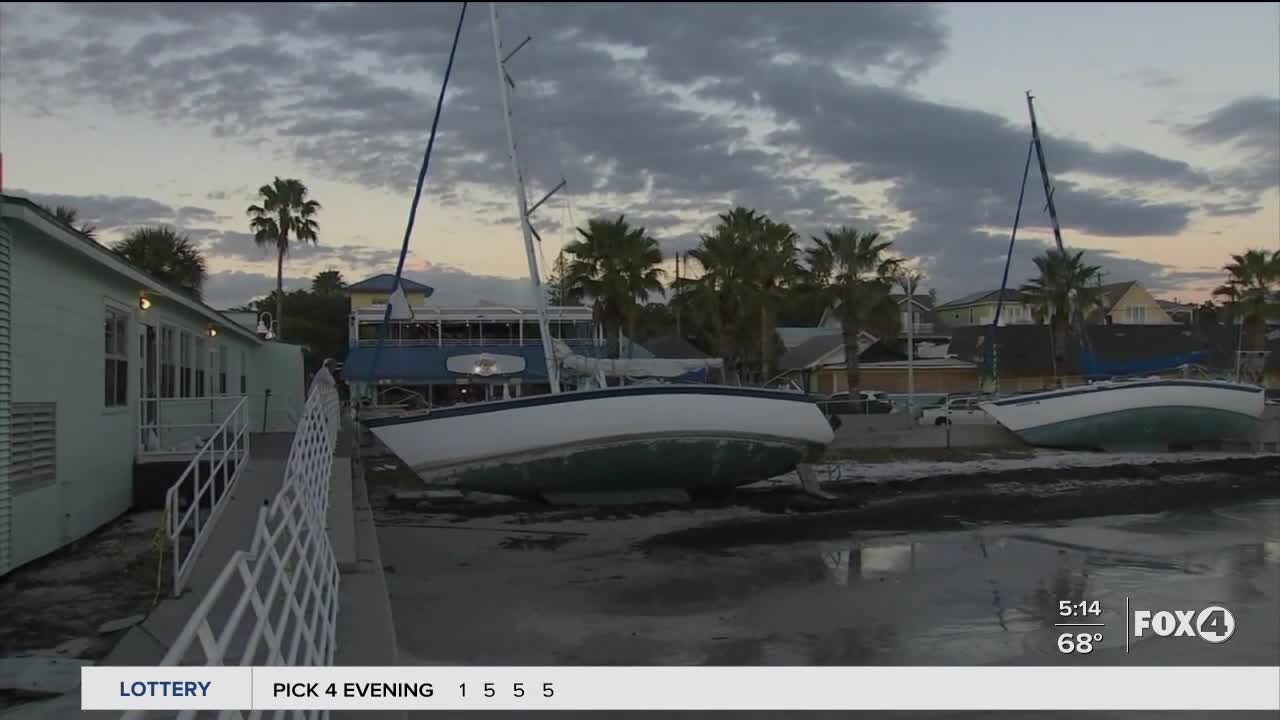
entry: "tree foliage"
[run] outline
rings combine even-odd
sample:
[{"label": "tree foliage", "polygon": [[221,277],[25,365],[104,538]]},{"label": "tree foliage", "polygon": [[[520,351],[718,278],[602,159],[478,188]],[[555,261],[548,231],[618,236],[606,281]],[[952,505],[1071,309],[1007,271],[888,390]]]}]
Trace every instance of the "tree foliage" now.
[{"label": "tree foliage", "polygon": [[111,249],[154,276],[198,299],[201,297],[204,283],[207,277],[207,264],[200,250],[184,235],[167,226],[135,228],[122,239],[112,244]]},{"label": "tree foliage", "polygon": [[250,219],[250,226],[256,246],[275,248],[277,255],[277,288],[275,294],[277,301],[275,316],[279,335],[284,336],[284,313],[283,264],[292,242],[318,243],[319,226],[316,216],[321,208],[320,203],[309,196],[309,189],[298,179],[282,179],[277,176],[272,183],[261,186],[258,191],[259,203],[251,205],[245,210]]}]

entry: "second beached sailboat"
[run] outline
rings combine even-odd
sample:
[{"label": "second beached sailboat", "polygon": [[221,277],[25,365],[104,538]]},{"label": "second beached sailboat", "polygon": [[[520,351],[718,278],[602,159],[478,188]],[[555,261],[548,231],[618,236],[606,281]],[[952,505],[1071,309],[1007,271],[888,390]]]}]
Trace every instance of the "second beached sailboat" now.
[{"label": "second beached sailboat", "polygon": [[[1160,450],[1218,442],[1230,438],[1250,439],[1256,432],[1265,407],[1264,389],[1256,385],[1220,381],[1174,378],[1145,377],[1133,379],[1105,380],[1080,386],[999,399],[980,405],[992,417],[1030,445],[1066,449],[1127,450]],[[1086,375],[1100,378],[1132,372],[1152,373],[1177,369],[1187,361],[1183,357],[1154,358],[1142,364],[1142,369],[1109,367],[1094,357],[1087,345],[1080,304],[1073,301],[1070,325],[1081,340],[1081,365]],[[1035,115],[1032,95],[1027,94],[1032,136],[1058,251],[1066,254]]]}]

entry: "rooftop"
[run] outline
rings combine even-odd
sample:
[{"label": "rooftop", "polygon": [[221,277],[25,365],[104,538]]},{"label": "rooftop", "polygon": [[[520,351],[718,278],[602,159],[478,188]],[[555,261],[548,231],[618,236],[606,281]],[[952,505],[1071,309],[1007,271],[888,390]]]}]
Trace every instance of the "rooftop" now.
[{"label": "rooftop", "polygon": [[[347,286],[346,291],[351,292],[384,292],[389,293],[394,290],[395,282],[395,274],[382,273]],[[400,282],[406,292],[423,292],[429,297],[434,293],[434,289],[424,284],[402,277]]]},{"label": "rooftop", "polygon": [[81,253],[104,266],[139,283],[147,290],[156,293],[165,298],[256,342],[261,342],[257,335],[222,312],[206,304],[182,289],[158,278],[114,251],[59,220],[37,203],[27,198],[8,194],[0,194],[0,205],[4,205],[0,217],[21,222]]},{"label": "rooftop", "polygon": [[[1001,294],[1001,290],[994,289],[975,292],[941,304],[937,308],[953,308],[964,307],[972,305],[997,302]],[[1022,297],[1019,291],[1008,287],[1003,293],[1004,302],[1020,302]]]}]

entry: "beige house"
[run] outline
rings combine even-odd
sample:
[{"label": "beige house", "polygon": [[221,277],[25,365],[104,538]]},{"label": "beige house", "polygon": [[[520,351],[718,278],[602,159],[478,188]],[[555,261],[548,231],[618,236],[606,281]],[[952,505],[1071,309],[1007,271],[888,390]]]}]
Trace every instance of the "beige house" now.
[{"label": "beige house", "polygon": [[1165,325],[1172,324],[1176,322],[1146,288],[1136,281],[1102,285],[1104,309],[1101,316],[1106,324],[1121,325]]},{"label": "beige house", "polygon": [[[1090,321],[1102,324],[1127,325],[1167,325],[1175,322],[1148,290],[1135,280],[1101,286],[1103,310],[1091,316]],[[935,309],[938,321],[953,327],[991,325],[1002,293],[998,289],[974,293],[940,305]],[[1033,309],[1022,301],[1021,292],[1007,288],[1003,293],[1003,306],[1001,310],[1000,325],[1034,324]]]}]

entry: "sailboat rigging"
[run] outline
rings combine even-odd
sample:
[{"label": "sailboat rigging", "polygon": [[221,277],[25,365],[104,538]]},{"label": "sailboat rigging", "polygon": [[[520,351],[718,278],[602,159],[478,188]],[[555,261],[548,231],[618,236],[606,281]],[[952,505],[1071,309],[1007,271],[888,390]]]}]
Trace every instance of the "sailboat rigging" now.
[{"label": "sailboat rigging", "polygon": [[529,42],[529,38],[522,42],[507,55],[503,55],[496,5],[493,1],[489,5],[490,23],[495,55],[502,110],[508,142],[508,153],[512,171],[521,231],[525,247],[529,271],[529,277],[533,290],[538,316],[540,335],[551,394],[557,394],[561,392],[558,368],[555,361],[546,313],[546,304],[533,243],[534,232],[530,219],[531,212],[548,199],[565,183],[560,184],[534,206],[533,210],[529,208],[523,174],[520,167],[518,149],[514,133],[510,104],[510,89],[515,85],[506,68],[506,63]]},{"label": "sailboat rigging", "polygon": [[[1061,228],[1054,200],[1054,190],[1051,184],[1034,109],[1034,96],[1027,90],[1026,95],[1032,134],[1032,142],[1034,146],[1046,199],[1046,205],[1049,215],[1057,249],[1064,260],[1068,257],[1062,237]],[[1073,334],[1077,335],[1081,350],[1087,354],[1090,350],[1080,300],[1077,293],[1072,290],[1069,300],[1070,309],[1069,326]]]},{"label": "sailboat rigging", "polygon": [[[490,3],[489,19],[516,204],[536,307],[550,393],[499,400],[487,400],[363,420],[377,439],[429,484],[520,496],[675,488],[698,494],[713,494],[795,470],[799,464],[816,460],[834,438],[832,428],[812,397],[802,394],[758,388],[675,383],[608,386],[606,378],[641,374],[655,378],[678,378],[689,372],[691,362],[714,367],[721,361],[664,360],[659,358],[602,360],[578,354],[565,340],[552,336],[546,314],[546,303],[533,242],[538,236],[529,217],[546,198],[529,206],[510,107],[510,90],[515,87],[506,63],[530,41],[526,40],[504,56],[496,4]],[[507,381],[498,361],[471,376],[450,366],[460,383]],[[594,377],[600,388],[561,388],[560,367],[575,371],[578,382]]]},{"label": "sailboat rigging", "polygon": [[[980,405],[995,420],[1031,445],[1064,449],[1108,450],[1163,450],[1219,444],[1226,439],[1250,440],[1256,434],[1266,402],[1261,386],[1217,381],[1147,377],[1127,380],[1106,380],[1083,385],[997,399]],[[1027,91],[1033,146],[1036,153],[1058,252],[1067,259],[1034,109],[1033,96]],[[1091,352],[1079,297],[1069,297],[1071,330],[1079,337],[1082,373],[1091,377],[1106,369]],[[1145,362],[1144,372],[1171,370],[1186,362],[1176,356]]]}]

